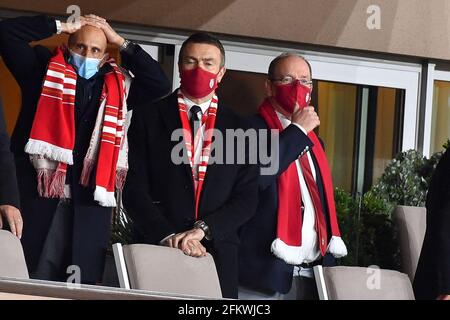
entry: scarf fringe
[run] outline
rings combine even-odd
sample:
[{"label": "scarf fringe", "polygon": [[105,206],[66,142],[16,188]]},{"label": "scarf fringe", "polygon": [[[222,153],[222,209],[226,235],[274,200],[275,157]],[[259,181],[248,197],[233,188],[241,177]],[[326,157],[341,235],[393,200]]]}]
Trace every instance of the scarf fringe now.
[{"label": "scarf fringe", "polygon": [[90,179],[94,168],[95,162],[93,159],[85,158],[84,160],[82,172],[80,178],[80,184],[85,187],[88,187],[89,185]]},{"label": "scarf fringe", "polygon": [[297,265],[303,263],[302,253],[303,249],[301,246],[292,246],[288,245],[280,239],[278,238],[272,242],[271,249],[272,253],[277,257],[289,264],[293,265]]},{"label": "scarf fringe", "polygon": [[53,175],[49,190],[49,197],[52,198],[65,198],[65,194],[64,189],[65,191],[65,185],[66,171],[57,170]]},{"label": "scarf fringe", "polygon": [[38,194],[40,197],[44,197],[48,198],[49,197],[49,193],[51,180],[54,170],[44,169],[41,169],[37,170],[37,188]]},{"label": "scarf fringe", "polygon": [[328,250],[327,251],[332,254],[335,258],[341,258],[347,255],[348,254],[346,246],[341,237],[333,236],[330,241],[328,246]]},{"label": "scarf fringe", "polygon": [[116,201],[114,192],[107,191],[106,188],[100,186],[96,186],[94,193],[94,200],[99,202],[100,205],[106,207],[116,207],[117,204]]},{"label": "scarf fringe", "polygon": [[25,152],[29,154],[35,155],[40,155],[50,160],[65,163],[71,165],[73,164],[73,159],[72,150],[59,147],[51,144],[47,142],[35,140],[30,138],[25,147]]},{"label": "scarf fringe", "polygon": [[116,188],[121,191],[123,188],[125,183],[128,170],[125,168],[118,168],[116,174]]}]

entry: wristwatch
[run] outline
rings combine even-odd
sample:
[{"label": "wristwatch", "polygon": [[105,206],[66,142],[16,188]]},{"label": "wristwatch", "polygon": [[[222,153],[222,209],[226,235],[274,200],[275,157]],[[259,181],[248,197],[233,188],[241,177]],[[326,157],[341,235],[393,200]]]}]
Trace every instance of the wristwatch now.
[{"label": "wristwatch", "polygon": [[125,39],[123,43],[120,47],[119,50],[122,51],[127,49],[132,42],[129,40]]},{"label": "wristwatch", "polygon": [[206,240],[210,240],[212,239],[211,234],[210,228],[209,227],[205,222],[201,220],[197,220],[194,224],[194,228],[203,230],[203,231],[205,235]]}]

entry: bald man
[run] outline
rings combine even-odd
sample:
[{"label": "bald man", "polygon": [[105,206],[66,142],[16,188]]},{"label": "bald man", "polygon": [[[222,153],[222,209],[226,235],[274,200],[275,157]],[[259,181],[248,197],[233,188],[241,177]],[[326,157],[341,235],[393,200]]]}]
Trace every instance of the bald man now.
[{"label": "bald man", "polygon": [[[104,266],[104,259],[109,239],[112,208],[116,205],[114,190],[120,185],[119,168],[123,145],[122,118],[133,106],[158,99],[170,92],[170,85],[159,64],[139,46],[117,34],[104,18],[93,15],[82,16],[78,24],[69,24],[41,15],[32,17],[21,17],[0,21],[0,52],[7,66],[20,86],[22,97],[22,106],[11,141],[11,147],[15,157],[24,225],[22,241],[29,270],[32,277],[49,280],[64,281],[73,274],[84,283],[92,284],[101,282]],[[30,42],[41,40],[60,33],[69,34],[68,42],[52,52],[40,45],[30,46]],[[110,60],[106,50],[108,45],[120,50],[122,69]]]}]

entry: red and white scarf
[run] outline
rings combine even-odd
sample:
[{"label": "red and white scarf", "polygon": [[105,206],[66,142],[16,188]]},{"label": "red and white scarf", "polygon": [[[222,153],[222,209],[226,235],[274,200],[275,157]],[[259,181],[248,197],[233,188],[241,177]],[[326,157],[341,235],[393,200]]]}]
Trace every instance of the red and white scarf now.
[{"label": "red and white scarf", "polygon": [[[38,186],[38,192],[40,196],[51,198],[64,198],[71,197],[65,182],[67,165],[73,165],[73,150],[75,143],[75,101],[77,74],[72,66],[66,61],[67,47],[58,47],[49,62],[28,143],[25,148],[37,172]],[[80,182],[82,186],[89,187],[93,172],[96,168],[94,198],[101,206],[110,207],[116,207],[115,188],[122,188],[124,183],[128,167],[127,156],[126,125],[128,124],[126,100],[128,89],[125,82],[126,76],[112,59],[107,61],[114,70],[105,74],[103,87],[100,100],[100,105],[88,150],[85,156]]]},{"label": "red and white scarf", "polygon": [[206,174],[211,148],[212,138],[215,125],[218,102],[218,97],[214,94],[207,112],[204,113],[202,117],[202,126],[205,125],[205,131],[197,177],[196,176],[194,167],[195,163],[194,162],[195,150],[200,142],[201,132],[202,128],[200,127],[195,137],[192,137],[189,119],[187,113],[188,112],[183,93],[178,89],[178,100],[179,112],[183,130],[183,135],[190,164],[194,183],[195,197],[195,218],[198,218],[199,203],[204,181]]},{"label": "red and white scarf", "polygon": [[[278,207],[277,230],[277,238],[272,242],[271,249],[276,256],[288,263],[294,265],[303,263],[302,258],[302,229],[301,192],[297,169],[295,162],[292,162],[286,171],[281,174],[278,179]],[[332,236],[329,242],[327,251],[337,258],[347,255],[347,250],[345,245],[341,238],[337,218],[334,199],[334,192],[331,173],[325,153],[319,140],[315,133],[312,130],[308,135],[309,139],[313,142],[312,152],[315,156],[323,183],[326,201],[326,208],[325,212],[328,212]],[[269,101],[265,100],[258,110],[260,114],[267,124],[269,129],[283,130],[282,125],[273,107]]]}]

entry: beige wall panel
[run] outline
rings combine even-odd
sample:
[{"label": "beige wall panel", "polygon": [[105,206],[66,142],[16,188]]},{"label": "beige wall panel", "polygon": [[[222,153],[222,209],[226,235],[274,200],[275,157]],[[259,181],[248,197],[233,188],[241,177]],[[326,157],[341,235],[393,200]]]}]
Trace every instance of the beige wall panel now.
[{"label": "beige wall panel", "polygon": [[[94,1],[90,0],[39,0],[0,0],[0,7],[12,9],[64,14],[68,5],[79,4],[83,13],[95,12],[109,19],[120,22],[136,23],[151,26],[189,30],[203,30],[227,34],[346,48],[450,60],[450,1],[446,0],[271,0],[138,0],[131,1],[107,0]],[[368,17],[367,8],[374,3],[381,8],[381,30],[369,30],[366,25]]]}]

